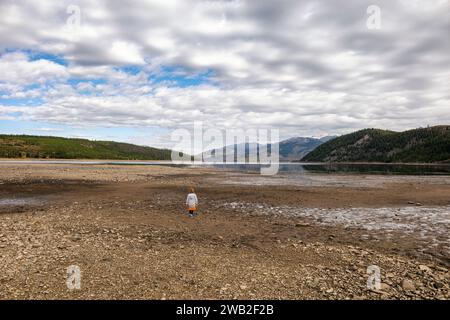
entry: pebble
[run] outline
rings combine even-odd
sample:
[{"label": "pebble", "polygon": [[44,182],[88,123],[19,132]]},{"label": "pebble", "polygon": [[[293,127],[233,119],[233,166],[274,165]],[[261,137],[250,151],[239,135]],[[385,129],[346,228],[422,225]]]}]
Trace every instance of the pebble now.
[{"label": "pebble", "polygon": [[403,290],[408,291],[414,291],[415,289],[414,283],[410,280],[408,279],[404,279],[401,284],[401,285],[403,289]]},{"label": "pebble", "polygon": [[391,288],[388,284],[384,283],[381,283],[380,286],[380,290],[383,291],[387,291]]},{"label": "pebble", "polygon": [[424,272],[428,272],[427,273],[432,271],[428,266],[424,265],[419,265],[419,269]]}]

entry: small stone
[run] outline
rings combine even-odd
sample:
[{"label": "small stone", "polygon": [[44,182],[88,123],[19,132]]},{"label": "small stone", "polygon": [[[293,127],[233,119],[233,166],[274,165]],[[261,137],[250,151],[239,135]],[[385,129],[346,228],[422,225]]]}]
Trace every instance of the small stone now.
[{"label": "small stone", "polygon": [[387,272],[386,277],[391,279],[395,277],[396,276],[392,273],[388,273]]},{"label": "small stone", "polygon": [[383,291],[387,291],[391,288],[390,287],[389,285],[385,283],[381,283],[380,286],[380,290]]},{"label": "small stone", "polygon": [[311,225],[308,223],[297,223],[296,222],[295,227],[306,227]]},{"label": "small stone", "polygon": [[438,289],[442,289],[444,286],[444,284],[440,282],[434,282],[433,284],[434,288]]},{"label": "small stone", "polygon": [[434,268],[440,271],[448,272],[448,269],[440,266],[435,266]]},{"label": "small stone", "polygon": [[82,239],[80,235],[78,234],[74,234],[71,239],[74,241],[78,241]]},{"label": "small stone", "polygon": [[349,265],[349,270],[354,272],[358,271],[358,269],[355,265],[351,265],[350,267]]},{"label": "small stone", "polygon": [[401,285],[403,289],[403,290],[408,291],[414,291],[415,289],[414,283],[410,280],[408,279],[404,279],[401,284]]},{"label": "small stone", "polygon": [[419,269],[424,272],[428,272],[427,273],[432,271],[428,266],[424,265],[419,265]]},{"label": "small stone", "polygon": [[247,288],[247,286],[245,285],[240,285],[240,289],[242,290],[246,290]]}]

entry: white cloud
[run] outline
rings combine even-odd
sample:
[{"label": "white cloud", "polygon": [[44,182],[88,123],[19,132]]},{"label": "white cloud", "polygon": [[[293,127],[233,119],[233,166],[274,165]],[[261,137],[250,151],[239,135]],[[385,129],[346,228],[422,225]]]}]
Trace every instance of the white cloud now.
[{"label": "white cloud", "polygon": [[10,53],[6,53],[0,56],[0,83],[17,84],[21,85],[34,84],[43,84],[48,81],[52,81],[64,79],[68,76],[66,69],[62,66],[54,62],[42,59],[33,61],[30,61],[26,54],[19,52],[14,52]]},{"label": "white cloud", "polygon": [[109,52],[113,60],[126,64],[133,64],[135,65],[140,64],[144,64],[144,60],[141,55],[139,49],[137,45],[133,43],[129,43],[122,41],[116,41],[112,43],[112,46]]},{"label": "white cloud", "polygon": [[36,131],[43,132],[59,132],[63,131],[63,129],[57,128],[49,128],[43,127],[41,128],[35,129]]}]

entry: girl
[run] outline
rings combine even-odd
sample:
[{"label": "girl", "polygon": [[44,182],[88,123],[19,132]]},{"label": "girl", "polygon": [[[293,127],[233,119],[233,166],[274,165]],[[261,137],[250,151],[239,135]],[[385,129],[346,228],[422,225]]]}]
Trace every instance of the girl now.
[{"label": "girl", "polygon": [[194,211],[197,211],[198,199],[195,193],[194,188],[190,188],[189,190],[189,194],[187,195],[186,204],[187,208],[189,212],[189,216],[192,217],[193,217]]}]

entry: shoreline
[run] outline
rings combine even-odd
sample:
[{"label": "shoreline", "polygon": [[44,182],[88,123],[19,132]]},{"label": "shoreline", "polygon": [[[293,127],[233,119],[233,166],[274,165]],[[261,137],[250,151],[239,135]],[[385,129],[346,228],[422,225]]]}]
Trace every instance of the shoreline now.
[{"label": "shoreline", "polygon": [[[42,158],[0,158],[0,163],[55,163],[70,163],[72,162],[83,163],[83,162],[96,164],[101,163],[139,163],[157,163],[179,165],[177,164],[186,165],[263,165],[269,165],[265,163],[253,162],[210,163],[206,161],[202,161],[197,163],[193,161],[178,163],[171,160],[136,160],[114,159],[78,159]],[[275,164],[284,165],[363,165],[375,165],[398,166],[450,166],[450,162],[436,162],[432,163],[414,162],[394,162],[390,163],[384,162],[313,162],[291,161],[284,161],[282,162],[275,162]]]}]

